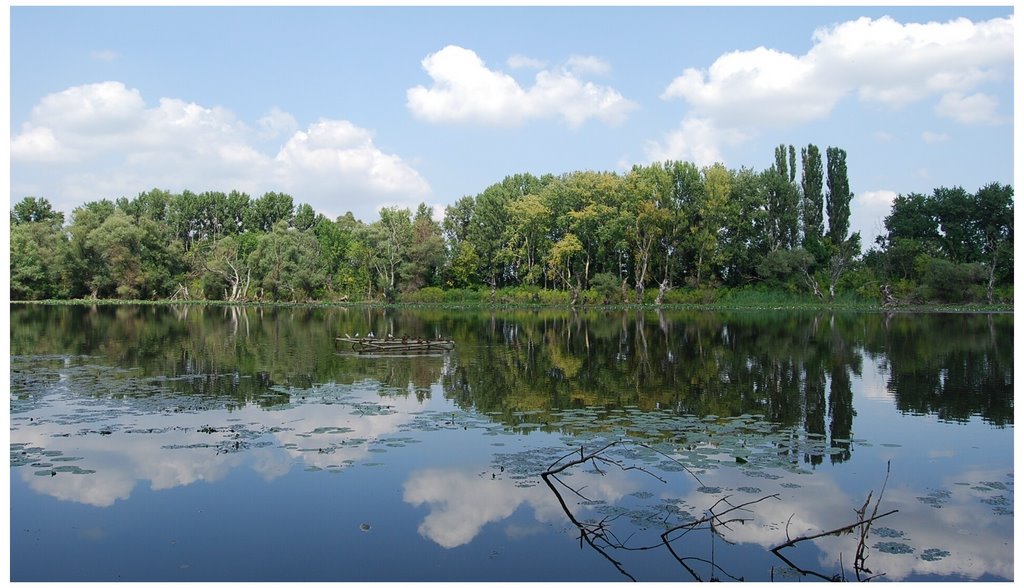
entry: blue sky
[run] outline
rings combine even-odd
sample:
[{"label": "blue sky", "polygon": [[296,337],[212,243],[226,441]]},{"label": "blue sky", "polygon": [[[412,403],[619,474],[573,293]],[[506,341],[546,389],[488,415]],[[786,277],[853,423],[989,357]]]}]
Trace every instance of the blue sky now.
[{"label": "blue sky", "polygon": [[1013,7],[541,7],[15,7],[10,8],[10,171],[12,204],[27,196],[45,197],[66,214],[85,201],[135,195],[148,189],[245,191],[254,196],[280,190],[332,217],[349,211],[370,222],[381,206],[448,205],[514,173],[555,174],[579,170],[626,171],[633,165],[668,159],[759,170],[769,167],[777,144],[846,148],[853,200],[852,226],[871,244],[895,195],[957,185],[972,191],[991,181],[1013,183]]}]

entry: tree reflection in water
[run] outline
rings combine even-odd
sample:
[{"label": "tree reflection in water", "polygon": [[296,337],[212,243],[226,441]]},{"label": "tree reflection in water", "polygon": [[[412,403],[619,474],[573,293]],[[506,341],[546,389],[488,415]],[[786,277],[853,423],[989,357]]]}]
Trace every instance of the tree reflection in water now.
[{"label": "tree reflection in water", "polygon": [[[314,308],[106,306],[68,307],[14,305],[11,309],[11,355],[96,356],[113,365],[137,370],[184,394],[219,398],[226,404],[254,403],[267,406],[287,402],[283,389],[307,389],[317,383],[375,380],[392,393],[429,397],[432,385],[440,382],[446,395],[464,408],[478,410],[513,427],[526,420],[543,428],[552,411],[585,407],[669,409],[681,414],[731,416],[758,414],[776,424],[801,427],[808,435],[829,439],[832,462],[846,461],[854,429],[851,380],[860,376],[865,353],[887,370],[887,388],[901,411],[938,415],[943,420],[962,421],[976,415],[1000,427],[1013,424],[1013,315],[784,312],[619,311],[542,309],[494,312],[476,311]],[[456,339],[457,351],[443,358],[364,358],[338,352],[333,339],[341,333],[370,331]],[[823,456],[806,456],[816,466]]]},{"label": "tree reflection in water", "polygon": [[[908,414],[934,414],[944,421],[978,421],[989,440],[993,429],[1013,426],[1013,315],[595,310],[458,311],[430,309],[103,306],[51,307],[18,304],[11,307],[11,428],[20,436],[11,453],[28,484],[90,504],[111,504],[127,497],[138,477],[159,490],[217,478],[252,461],[263,478],[283,476],[295,461],[317,470],[339,471],[403,440],[387,436],[406,433],[433,442],[432,430],[466,431],[466,436],[514,433],[515,442],[556,450],[528,471],[511,471],[523,460],[511,453],[483,478],[452,476],[444,463],[408,480],[405,499],[433,510],[419,532],[446,548],[469,544],[486,524],[512,516],[519,504],[529,504],[544,522],[562,517],[538,477],[566,447],[627,438],[675,456],[694,468],[715,467],[721,495],[681,484],[668,496],[637,498],[638,488],[623,486],[599,496],[594,485],[579,494],[606,501],[591,508],[602,517],[636,506],[656,503],[700,510],[670,522],[687,538],[671,541],[672,548],[695,538],[722,547],[727,529],[719,523],[755,510],[759,524],[726,523],[739,538],[732,551],[754,544],[763,555],[794,511],[781,512],[773,499],[744,499],[739,492],[780,492],[802,503],[794,533],[832,527],[843,508],[864,498],[845,493],[858,483],[838,479],[889,451],[890,434],[871,433],[873,423],[853,410],[871,410],[883,399],[885,420],[919,430],[935,419],[912,419]],[[1012,484],[1005,479],[1002,447],[992,449],[992,461],[961,453],[943,436],[951,427],[930,427],[936,452],[917,447],[898,449],[910,482],[891,491],[922,558],[889,556],[882,567],[897,578],[937,572],[925,553],[955,553],[941,564],[962,575],[983,558],[993,577],[1012,578],[1012,554],[1005,557],[1006,535],[988,530],[1012,515]],[[364,357],[335,347],[337,335],[367,331],[456,339],[456,351],[432,357]],[[945,520],[930,511],[940,507],[973,524],[970,545],[955,546],[945,536]],[[92,474],[71,476],[72,465],[32,472],[32,464],[54,450]],[[509,494],[500,508],[481,493],[486,483]],[[505,458],[481,436],[471,449],[496,460]],[[449,488],[467,488],[472,478],[473,501],[453,502]],[[418,412],[427,401],[460,426]],[[720,579],[744,574],[715,559]],[[853,459],[855,450],[863,457],[856,467],[830,468]],[[536,492],[518,486],[528,475],[539,485]],[[454,519],[478,522],[455,530]],[[828,551],[830,562],[850,549]],[[869,375],[881,378],[870,391]],[[948,461],[932,468],[935,456]]]}]

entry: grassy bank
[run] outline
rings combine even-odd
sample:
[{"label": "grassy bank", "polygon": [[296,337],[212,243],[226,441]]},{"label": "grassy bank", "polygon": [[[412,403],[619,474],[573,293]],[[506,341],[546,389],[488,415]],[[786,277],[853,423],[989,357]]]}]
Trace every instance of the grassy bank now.
[{"label": "grassy bank", "polygon": [[485,289],[455,289],[425,288],[416,292],[403,294],[397,302],[389,303],[378,300],[348,301],[258,302],[232,302],[213,300],[142,300],[94,299],[18,301],[12,299],[11,304],[57,305],[66,306],[121,305],[234,306],[304,308],[350,307],[483,309],[551,308],[663,310],[751,310],[774,311],[797,310],[832,310],[861,312],[1014,312],[1013,304],[949,303],[934,303],[887,306],[855,296],[842,296],[832,303],[804,294],[752,289],[732,290],[675,290],[667,293],[661,305],[653,304],[657,292],[646,292],[643,304],[614,302],[602,299],[592,291],[582,292],[580,304],[572,306],[570,293],[537,288]]}]

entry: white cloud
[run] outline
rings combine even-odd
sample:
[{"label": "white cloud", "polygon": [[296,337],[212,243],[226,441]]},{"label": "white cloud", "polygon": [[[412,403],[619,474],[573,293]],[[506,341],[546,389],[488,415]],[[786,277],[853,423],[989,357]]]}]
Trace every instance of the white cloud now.
[{"label": "white cloud", "polygon": [[[983,83],[1012,75],[1014,17],[976,23],[962,18],[944,23],[902,24],[887,16],[878,19],[862,18],[818,29],[812,34],[813,46],[802,56],[764,47],[722,54],[707,69],[687,68],[667,85],[660,97],[665,100],[683,99],[689,108],[679,128],[646,145],[647,159],[682,158],[703,164],[721,160],[721,147],[747,141],[766,129],[788,128],[828,118],[842,99],[855,95],[859,100],[898,108],[931,96],[944,95],[935,112],[966,124],[1002,122],[995,99],[979,92],[965,97],[964,93]],[[881,131],[874,136],[879,143],[894,140],[893,135]]]},{"label": "white cloud", "polygon": [[611,66],[605,61],[599,58],[591,56],[571,56],[566,65],[567,69],[577,75],[585,75],[589,74],[600,75],[605,75],[610,72]]},{"label": "white cloud", "polygon": [[944,133],[928,131],[924,131],[921,136],[923,141],[928,144],[935,144],[947,142],[950,138],[948,134]]},{"label": "white cloud", "polygon": [[[445,548],[449,549],[470,543],[485,526],[508,519],[522,504],[528,504],[534,510],[534,518],[541,523],[563,522],[565,516],[545,486],[521,487],[509,484],[508,480],[451,469],[427,469],[414,472],[403,485],[403,501],[414,506],[426,505],[431,510],[419,526],[418,533]],[[588,497],[594,500],[614,502],[639,489],[638,483],[622,471],[611,470],[586,486]],[[511,529],[514,535],[519,529]]]},{"label": "white cloud", "polygon": [[46,96],[33,108],[31,116],[34,123],[75,135],[100,135],[123,134],[137,130],[144,122],[144,102],[137,89],[128,90],[122,82],[104,82],[73,87]]},{"label": "white cloud", "polygon": [[[373,142],[373,133],[345,120],[322,120],[299,132],[294,116],[275,107],[258,121],[259,132],[237,119],[231,111],[220,107],[208,107],[174,98],[161,98],[156,107],[147,107],[139,91],[117,81],[73,87],[44,97],[32,111],[31,119],[11,141],[12,177],[24,173],[35,164],[48,164],[39,178],[18,178],[14,185],[29,185],[55,196],[51,201],[70,208],[87,200],[128,196],[156,187],[172,190],[243,190],[256,197],[267,191],[285,191],[330,217],[349,211],[372,221],[379,206],[396,202],[411,207],[431,194],[429,184],[399,156],[382,152]],[[276,136],[287,138],[277,153],[264,153],[255,144]],[[12,193],[12,200],[24,196]]]},{"label": "white cloud", "polygon": [[950,118],[960,123],[969,125],[974,124],[998,124],[1002,123],[1002,118],[998,113],[998,99],[982,93],[977,93],[967,96],[957,92],[951,92],[944,95],[936,106],[934,111],[940,116]]},{"label": "white cloud", "polygon": [[[417,86],[407,90],[407,107],[417,118],[435,123],[476,123],[494,126],[514,127],[535,119],[563,118],[570,127],[577,128],[592,117],[609,124],[619,124],[636,105],[611,88],[583,81],[578,72],[569,67],[562,71],[542,70],[537,73],[534,86],[526,90],[508,74],[488,68],[481,58],[472,50],[450,45],[422,60],[422,67],[433,80],[432,87]],[[575,57],[571,63],[589,70],[604,67],[600,61],[589,58]],[[515,57],[511,62],[519,65],[540,63]]]},{"label": "white cloud", "polygon": [[336,215],[344,212],[346,195],[359,194],[374,194],[379,201],[376,206],[395,203],[397,197],[401,206],[413,206],[431,191],[427,182],[399,157],[380,151],[373,143],[372,133],[347,121],[322,120],[310,126],[306,132],[296,132],[282,148],[276,157],[278,177],[284,185],[292,186],[298,194],[317,193],[324,207]]},{"label": "white cloud", "polygon": [[718,58],[706,72],[690,68],[670,83],[662,95],[663,99],[682,98],[689,102],[696,114],[714,119],[724,125],[733,127],[752,126],[787,126],[823,117],[830,111],[841,96],[841,91],[834,85],[817,83],[815,79],[816,71],[810,60],[759,46],[753,51],[728,53]]},{"label": "white cloud", "polygon": [[[691,116],[711,117],[721,127],[768,126],[784,127],[820,119],[830,114],[839,100],[853,93],[861,100],[899,107],[932,95],[947,94],[952,102],[956,96],[986,81],[1009,75],[1013,56],[1013,16],[975,23],[963,18],[944,23],[902,24],[887,16],[876,20],[863,18],[816,30],[813,36],[814,45],[806,54],[798,56],[764,47],[722,55],[706,70],[688,69],[670,83],[662,95],[664,99],[682,98],[692,106]],[[994,107],[974,95],[969,104],[949,104],[944,111],[964,122],[990,122]],[[973,113],[953,115],[952,111]]]},{"label": "white cloud", "polygon": [[862,248],[866,250],[873,246],[876,237],[885,233],[884,222],[885,217],[890,215],[892,204],[898,195],[894,190],[882,190],[866,191],[855,194],[851,204],[851,214],[850,223],[854,230],[860,231]]},{"label": "white cloud", "polygon": [[262,130],[262,136],[269,139],[293,133],[297,130],[299,126],[294,116],[282,110],[275,106],[263,117],[258,121],[259,125]]},{"label": "white cloud", "polygon": [[57,162],[75,159],[77,155],[72,153],[60,144],[50,128],[26,126],[21,133],[12,140],[11,147],[11,158],[18,160],[44,162]]},{"label": "white cloud", "polygon": [[518,54],[510,57],[506,60],[506,64],[513,69],[543,69],[548,65],[545,61]]},{"label": "white cloud", "polygon": [[699,166],[710,165],[722,161],[721,149],[723,145],[734,145],[746,140],[746,135],[740,131],[716,128],[714,121],[710,119],[686,118],[677,129],[663,135],[662,142],[649,141],[645,150],[649,161],[679,160],[692,162]]}]

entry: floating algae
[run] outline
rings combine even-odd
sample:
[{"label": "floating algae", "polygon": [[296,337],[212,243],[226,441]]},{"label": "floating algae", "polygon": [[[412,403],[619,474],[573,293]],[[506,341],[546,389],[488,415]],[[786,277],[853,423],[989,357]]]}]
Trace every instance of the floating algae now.
[{"label": "floating algae", "polygon": [[894,554],[909,554],[914,552],[913,548],[905,543],[895,542],[878,542],[873,547],[883,553]]},{"label": "floating algae", "polygon": [[923,497],[917,497],[918,500],[935,508],[940,508],[947,502],[951,495],[950,491],[944,490],[936,490]]},{"label": "floating algae", "polygon": [[930,548],[925,550],[920,556],[920,559],[927,561],[937,561],[949,556],[951,552],[936,548]]},{"label": "floating algae", "polygon": [[887,538],[896,538],[903,537],[904,532],[886,527],[878,527],[871,530],[872,534],[882,537]]}]

